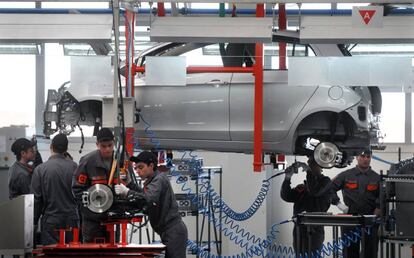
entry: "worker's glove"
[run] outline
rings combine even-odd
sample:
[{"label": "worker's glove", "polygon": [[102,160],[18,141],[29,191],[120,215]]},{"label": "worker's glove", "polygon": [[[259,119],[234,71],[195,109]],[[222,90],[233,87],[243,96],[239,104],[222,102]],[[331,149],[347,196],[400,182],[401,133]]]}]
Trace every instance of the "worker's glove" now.
[{"label": "worker's glove", "polygon": [[292,177],[295,172],[295,168],[292,166],[290,166],[286,168],[285,171],[285,180],[289,180],[290,181]]},{"label": "worker's glove", "polygon": [[119,184],[115,185],[115,193],[120,196],[122,197],[126,197],[128,193],[128,192],[130,189],[123,184]]},{"label": "worker's glove", "polygon": [[304,171],[309,171],[310,169],[309,165],[303,162],[300,162],[298,161],[293,164],[297,169],[301,168],[303,172]]},{"label": "worker's glove", "polygon": [[340,202],[336,205],[343,213],[347,214],[345,213],[348,213],[349,209],[350,208],[341,202]]},{"label": "worker's glove", "polygon": [[294,173],[298,173],[298,169],[301,168],[306,171],[307,169],[308,171],[309,167],[306,163],[300,162],[294,162],[293,164],[285,169],[285,180],[290,180],[292,177]]}]

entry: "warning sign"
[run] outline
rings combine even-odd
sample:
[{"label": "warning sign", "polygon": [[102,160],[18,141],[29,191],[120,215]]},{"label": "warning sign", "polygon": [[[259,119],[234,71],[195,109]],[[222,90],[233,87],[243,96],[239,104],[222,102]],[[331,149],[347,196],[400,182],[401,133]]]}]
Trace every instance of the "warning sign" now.
[{"label": "warning sign", "polygon": [[376,11],[377,10],[359,10],[359,12],[362,18],[365,23],[366,24],[368,25],[371,20],[371,18],[375,15]]},{"label": "warning sign", "polygon": [[365,28],[378,27],[382,27],[383,25],[383,6],[367,6],[365,7],[354,7],[352,13],[353,27]]}]

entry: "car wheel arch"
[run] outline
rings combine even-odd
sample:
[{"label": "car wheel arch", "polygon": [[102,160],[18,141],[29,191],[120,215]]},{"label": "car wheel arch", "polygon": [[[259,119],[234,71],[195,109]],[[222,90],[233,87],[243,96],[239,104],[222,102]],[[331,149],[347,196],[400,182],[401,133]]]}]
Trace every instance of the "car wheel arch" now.
[{"label": "car wheel arch", "polygon": [[[338,128],[332,128],[333,124],[331,119],[335,119],[335,126],[341,125],[344,127],[338,130],[343,130],[343,134],[340,138],[346,139],[348,137],[352,137],[353,134],[357,127],[357,125],[353,118],[345,111],[323,110],[319,110],[306,115],[297,122],[296,125],[292,131],[292,146],[294,146],[293,150],[295,154],[304,154],[304,150],[300,148],[301,141],[312,136],[316,139],[325,141],[329,139],[331,133],[335,134]],[[311,130],[315,132],[315,134],[310,134]],[[338,137],[334,137],[334,141],[338,139]],[[314,123],[315,120],[318,123]],[[336,129],[333,131],[331,130]]]}]

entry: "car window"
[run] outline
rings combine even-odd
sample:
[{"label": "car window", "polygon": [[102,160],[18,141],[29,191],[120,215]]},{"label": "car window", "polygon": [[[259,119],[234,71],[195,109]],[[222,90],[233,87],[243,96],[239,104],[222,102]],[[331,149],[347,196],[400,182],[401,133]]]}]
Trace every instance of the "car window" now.
[{"label": "car window", "polygon": [[[195,49],[181,55],[187,57],[187,66],[234,66],[238,67],[243,66],[252,66],[254,63],[254,54],[255,44],[238,44],[232,43],[223,45],[224,51],[220,49],[220,44],[214,44]],[[264,45],[264,69],[279,69],[279,45],[275,43]],[[287,44],[287,56],[289,57],[293,56],[298,57],[315,56],[312,48],[307,45],[295,44]],[[222,58],[222,54],[224,54],[224,58]]]},{"label": "car window", "polygon": [[[264,47],[264,69],[269,70],[275,70],[279,69],[279,44],[277,43],[273,43],[271,44],[265,44]],[[309,57],[315,56],[315,54],[312,49],[312,48],[307,45],[295,44],[287,43],[286,50],[287,48],[287,69],[289,66],[289,57],[304,57],[311,56]]]},{"label": "car window", "polygon": [[[229,67],[233,66],[238,67],[248,67],[254,65],[254,60],[255,44],[251,43],[246,44],[240,43],[235,43],[197,44],[190,43],[176,45],[171,49],[163,49],[155,54],[158,56],[171,56],[176,55],[186,57],[187,62],[187,66],[208,66]],[[264,69],[279,69],[279,47],[278,43],[264,44]],[[315,56],[314,52],[308,45],[294,44],[287,44],[287,56]],[[138,61],[142,66],[145,62],[145,58]]]},{"label": "car window", "polygon": [[[209,45],[191,50],[191,51],[184,53],[180,55],[186,57],[187,62],[187,66],[223,66],[223,61],[220,52],[220,44],[211,44],[213,45]],[[223,44],[224,49],[227,45],[228,44]]]}]

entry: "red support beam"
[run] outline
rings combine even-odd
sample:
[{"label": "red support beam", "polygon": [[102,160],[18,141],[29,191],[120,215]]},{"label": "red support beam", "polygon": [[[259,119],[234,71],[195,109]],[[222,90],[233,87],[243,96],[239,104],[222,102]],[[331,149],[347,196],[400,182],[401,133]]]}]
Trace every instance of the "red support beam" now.
[{"label": "red support beam", "polygon": [[165,15],[165,10],[164,3],[157,3],[158,15],[160,17],[164,17]]},{"label": "red support beam", "polygon": [[[254,160],[253,164],[254,172],[261,172],[263,164],[262,161],[263,139],[263,43],[256,43],[255,50],[255,60],[254,71],[255,81],[254,104]],[[264,4],[257,4],[256,11],[256,17],[264,17]]]},{"label": "red support beam", "polygon": [[129,72],[130,64],[129,66],[130,61],[128,56],[129,50],[129,39],[130,35],[129,30],[130,32],[129,25],[129,12],[130,11],[126,10],[125,15],[125,54],[126,52],[125,65],[126,69],[125,70],[125,79],[126,83],[125,92],[125,96],[129,96],[128,91]]},{"label": "red support beam", "polygon": [[65,229],[59,229],[59,241],[58,246],[64,246],[65,244]]},{"label": "red support beam", "polygon": [[109,242],[108,244],[112,246],[115,246],[115,235],[114,224],[109,223],[107,224],[106,225],[106,229],[109,235]]},{"label": "red support beam", "polygon": [[79,244],[79,229],[77,228],[73,228],[72,230],[73,236],[73,240],[71,244]]},{"label": "red support beam", "polygon": [[[279,42],[279,69],[281,70],[285,70],[287,69],[286,62],[286,57],[287,53],[286,48],[286,43],[284,42]],[[286,30],[287,27],[286,10],[285,4],[283,4],[279,3],[279,16],[278,20],[279,30],[281,31]]]},{"label": "red support beam", "polygon": [[122,223],[121,221],[121,243],[119,244],[123,245],[127,245],[127,222],[123,221]]},{"label": "red support beam", "polygon": [[132,37],[131,56],[130,75],[131,73],[131,97],[134,97],[135,95],[135,82],[134,61],[134,45],[135,27],[135,13],[132,13],[132,23],[131,21],[132,27],[131,26],[132,31],[131,36]]}]

